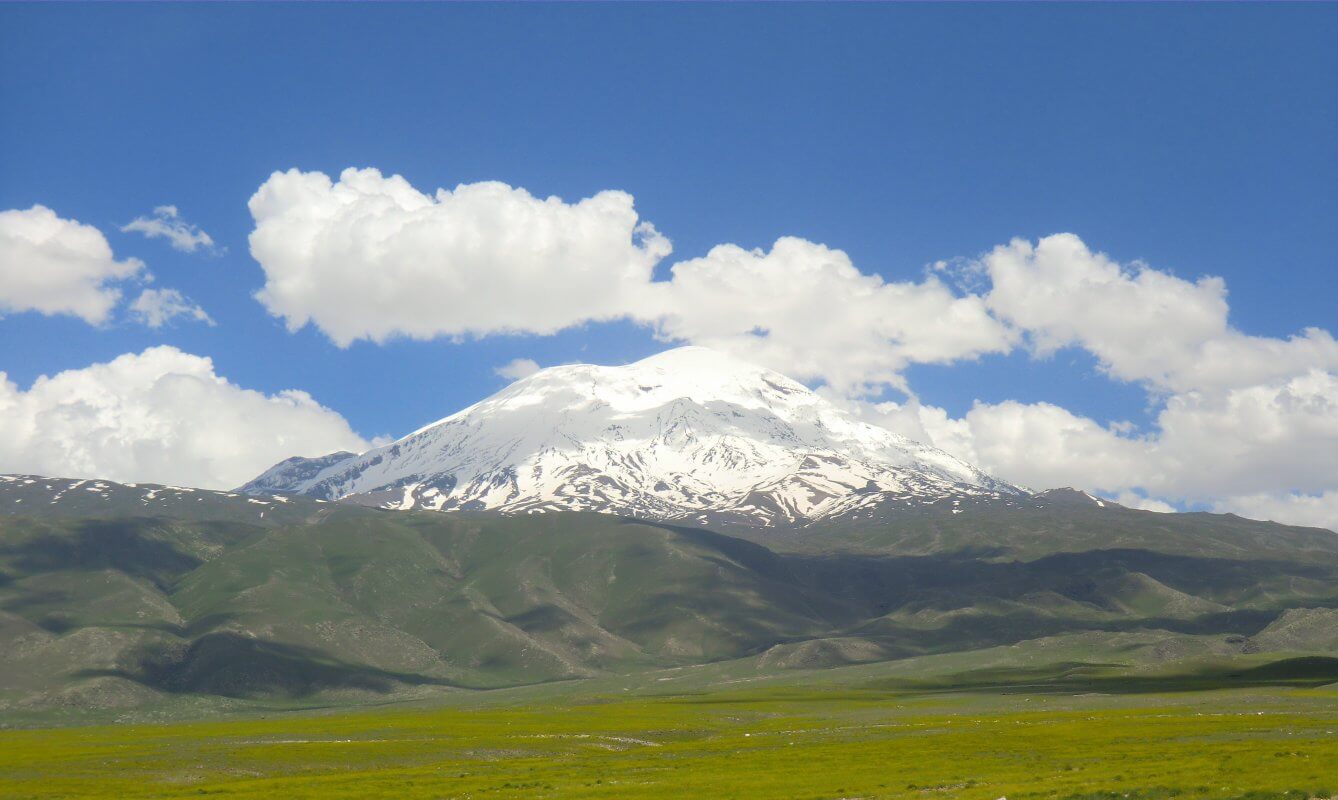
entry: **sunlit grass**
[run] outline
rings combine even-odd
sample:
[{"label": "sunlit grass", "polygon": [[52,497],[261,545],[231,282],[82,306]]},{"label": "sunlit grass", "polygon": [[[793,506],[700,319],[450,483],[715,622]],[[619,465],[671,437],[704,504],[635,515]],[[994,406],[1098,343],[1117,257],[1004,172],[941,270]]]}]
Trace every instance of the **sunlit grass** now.
[{"label": "sunlit grass", "polygon": [[517,797],[624,798],[900,798],[904,797],[1205,798],[1326,797],[1338,788],[1338,693],[1320,689],[1163,695],[1067,697],[914,696],[873,689],[787,689],[498,707],[350,712],[326,716],[292,715],[220,722],[66,728],[0,732],[0,796],[11,798],[94,797],[461,798]]}]

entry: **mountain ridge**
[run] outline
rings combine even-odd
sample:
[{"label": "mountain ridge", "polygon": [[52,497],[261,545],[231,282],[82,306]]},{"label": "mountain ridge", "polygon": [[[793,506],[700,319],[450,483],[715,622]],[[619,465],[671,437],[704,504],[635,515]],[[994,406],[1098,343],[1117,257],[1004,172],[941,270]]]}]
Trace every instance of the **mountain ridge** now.
[{"label": "mountain ridge", "polygon": [[1204,514],[1162,514],[1095,503],[1077,491],[1054,498],[931,504],[887,524],[856,520],[799,529],[753,527],[730,532],[580,512],[523,515],[376,510],[349,503],[32,476],[2,476],[0,480],[0,713],[55,713],[62,708],[219,708],[235,701],[352,704],[423,698],[466,689],[505,687],[714,664],[737,678],[856,663],[885,662],[1015,645],[1045,652],[1058,637],[1069,637],[1088,661],[1112,654],[1140,663],[1273,652],[1291,655],[1331,653],[1338,600],[1338,538],[1327,532]]},{"label": "mountain ridge", "polygon": [[887,501],[930,502],[950,498],[1021,496],[1025,492],[943,452],[858,419],[801,384],[771,370],[701,347],[682,347],[621,367],[572,365],[549,368],[515,382],[494,395],[386,445],[361,453],[287,459],[236,490],[245,493],[302,494],[328,500],[345,499],[387,509],[498,510],[504,513],[540,513],[560,510],[591,511],[698,524],[750,524],[766,527],[848,515]]}]

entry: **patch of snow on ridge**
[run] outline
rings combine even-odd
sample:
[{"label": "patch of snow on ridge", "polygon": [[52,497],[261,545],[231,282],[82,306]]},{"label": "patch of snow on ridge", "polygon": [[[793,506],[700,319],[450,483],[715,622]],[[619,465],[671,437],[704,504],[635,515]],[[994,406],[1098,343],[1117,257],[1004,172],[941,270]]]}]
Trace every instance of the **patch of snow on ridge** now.
[{"label": "patch of snow on ridge", "polygon": [[253,494],[300,493],[327,500],[357,496],[359,501],[388,508],[450,510],[498,509],[512,514],[561,509],[601,511],[657,519],[699,519],[703,512],[760,525],[817,519],[853,511],[891,497],[926,498],[990,496],[1018,490],[945,453],[857,419],[799,383],[772,371],[705,348],[685,346],[621,367],[576,365],[547,368],[512,384],[495,395],[394,442],[359,455],[340,453],[317,459],[289,458],[240,489]]}]

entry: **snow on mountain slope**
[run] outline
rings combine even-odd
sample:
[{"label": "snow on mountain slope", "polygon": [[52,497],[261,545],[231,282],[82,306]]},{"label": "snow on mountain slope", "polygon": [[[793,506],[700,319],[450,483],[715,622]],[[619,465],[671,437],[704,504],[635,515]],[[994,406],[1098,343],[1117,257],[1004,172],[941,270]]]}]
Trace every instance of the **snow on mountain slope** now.
[{"label": "snow on mountain slope", "polygon": [[119,483],[107,480],[65,478],[22,474],[0,474],[0,517],[77,518],[111,519],[137,517],[186,520],[240,522],[261,525],[281,525],[305,521],[323,507],[306,499],[258,492],[247,494],[147,483]]},{"label": "snow on mountain slope", "polygon": [[763,525],[815,520],[893,499],[909,501],[1016,494],[1020,491],[945,453],[857,419],[798,383],[777,373],[705,348],[684,346],[623,367],[577,365],[549,368],[516,382],[491,397],[390,444],[359,455],[343,454],[283,461],[238,491],[262,493],[298,493],[329,500],[349,498],[389,509],[490,510],[518,513],[564,509],[598,511],[665,520],[726,521]]}]

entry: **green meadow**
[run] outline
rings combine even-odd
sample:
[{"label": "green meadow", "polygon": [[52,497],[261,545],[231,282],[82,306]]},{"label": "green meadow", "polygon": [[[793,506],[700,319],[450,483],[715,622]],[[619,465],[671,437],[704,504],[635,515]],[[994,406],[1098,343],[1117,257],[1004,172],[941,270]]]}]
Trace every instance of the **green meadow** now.
[{"label": "green meadow", "polygon": [[227,720],[87,726],[0,731],[0,796],[7,798],[121,797],[336,798],[982,798],[1327,798],[1338,789],[1338,689],[1287,685],[1157,692],[1136,684],[944,691],[873,685],[807,688],[797,685],[617,696],[472,694],[433,708],[397,707],[357,711],[255,711]]}]

